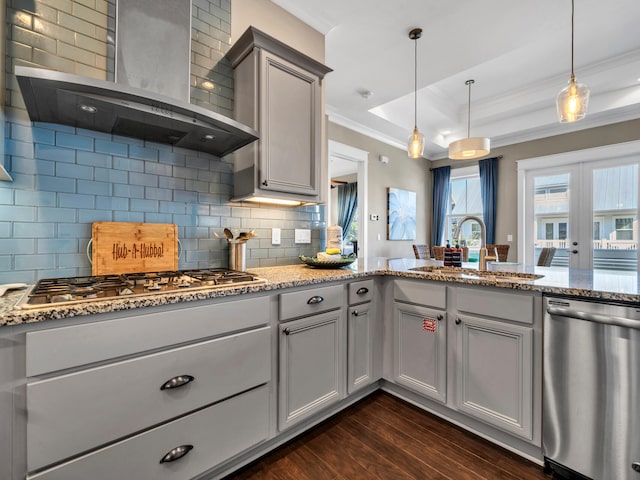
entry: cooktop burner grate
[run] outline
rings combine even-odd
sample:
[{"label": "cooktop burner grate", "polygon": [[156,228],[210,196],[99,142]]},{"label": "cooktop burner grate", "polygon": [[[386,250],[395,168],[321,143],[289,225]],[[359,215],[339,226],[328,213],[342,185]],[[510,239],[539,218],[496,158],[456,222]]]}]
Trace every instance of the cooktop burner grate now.
[{"label": "cooktop burner grate", "polygon": [[196,269],[180,271],[172,271],[77,277],[42,279],[29,289],[18,304],[16,308],[33,308],[56,304],[65,304],[87,302],[114,298],[193,290],[220,287],[224,287],[266,283],[265,280],[246,272],[231,270],[223,268],[213,268],[209,269]]}]

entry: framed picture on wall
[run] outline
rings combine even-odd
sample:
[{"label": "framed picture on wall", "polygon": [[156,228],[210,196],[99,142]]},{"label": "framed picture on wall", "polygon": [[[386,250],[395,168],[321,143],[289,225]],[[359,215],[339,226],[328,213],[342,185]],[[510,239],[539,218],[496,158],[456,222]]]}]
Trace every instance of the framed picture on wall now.
[{"label": "framed picture on wall", "polygon": [[388,187],[388,208],[387,213],[388,218],[387,222],[388,240],[415,240],[416,236],[416,193],[411,191],[403,190],[398,188]]}]

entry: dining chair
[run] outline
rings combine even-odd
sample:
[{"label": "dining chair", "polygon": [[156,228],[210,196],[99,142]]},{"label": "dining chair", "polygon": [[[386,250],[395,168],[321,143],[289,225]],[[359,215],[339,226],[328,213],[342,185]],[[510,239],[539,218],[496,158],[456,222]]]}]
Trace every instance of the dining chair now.
[{"label": "dining chair", "polygon": [[537,261],[537,266],[550,266],[555,254],[556,248],[554,247],[544,247],[541,251]]},{"label": "dining chair", "polygon": [[430,259],[431,257],[430,250],[428,245],[422,245],[412,244],[414,253],[416,259]]},{"label": "dining chair", "polygon": [[508,257],[508,253],[510,248],[510,244],[487,244],[486,247],[490,256],[492,256],[495,252],[497,255],[497,260],[500,262],[506,262]]}]

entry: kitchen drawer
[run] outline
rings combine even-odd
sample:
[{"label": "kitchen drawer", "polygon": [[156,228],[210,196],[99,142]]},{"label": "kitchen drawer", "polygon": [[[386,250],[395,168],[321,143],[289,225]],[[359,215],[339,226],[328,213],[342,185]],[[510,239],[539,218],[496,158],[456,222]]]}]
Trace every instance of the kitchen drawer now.
[{"label": "kitchen drawer", "polygon": [[348,284],[348,299],[349,305],[371,301],[373,299],[374,289],[374,280],[372,279],[362,281],[352,282]]},{"label": "kitchen drawer", "polygon": [[302,291],[280,294],[280,319],[283,320],[311,315],[322,312],[342,307],[344,303],[344,285],[336,285],[317,288],[312,288]]},{"label": "kitchen drawer", "polygon": [[534,297],[530,294],[522,294],[491,291],[484,289],[461,288],[457,288],[457,309],[462,312],[466,312],[510,320],[527,324],[533,324],[534,314]]},{"label": "kitchen drawer", "polygon": [[[271,347],[270,326],[245,332],[116,363],[27,384],[27,464],[30,471],[115,440],[269,381],[271,372]],[[161,390],[163,384],[174,377],[192,375],[195,380],[177,388]]]},{"label": "kitchen drawer", "polygon": [[27,376],[32,376],[154,349],[269,324],[269,297],[255,298],[197,307],[187,307],[175,310],[139,315],[133,315],[118,319],[31,332],[26,335]]},{"label": "kitchen drawer", "polygon": [[394,299],[398,301],[428,306],[444,309],[446,308],[446,286],[441,283],[432,283],[421,280],[416,281],[406,280],[395,280],[394,285]]},{"label": "kitchen drawer", "polygon": [[[42,472],[27,477],[27,479],[48,480],[183,480],[192,478],[260,442],[268,438],[269,406],[269,386],[262,386],[192,414]],[[160,463],[161,459],[174,448],[190,444],[194,448],[181,458],[169,463]],[[142,404],[141,409],[147,408]]]}]

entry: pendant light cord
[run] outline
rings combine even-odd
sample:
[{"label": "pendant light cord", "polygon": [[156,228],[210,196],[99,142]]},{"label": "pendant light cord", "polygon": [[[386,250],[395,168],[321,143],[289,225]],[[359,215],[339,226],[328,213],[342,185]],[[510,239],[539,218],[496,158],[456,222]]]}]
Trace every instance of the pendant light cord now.
[{"label": "pendant light cord", "polygon": [[572,0],[572,4],[571,25],[571,79],[575,78],[574,73],[574,0]]},{"label": "pendant light cord", "polygon": [[465,81],[466,86],[467,84],[468,86],[468,133],[467,138],[470,138],[470,128],[471,102],[471,85],[476,82],[472,79]]},{"label": "pendant light cord", "polygon": [[419,37],[414,38],[414,128],[417,128],[417,40]]}]

